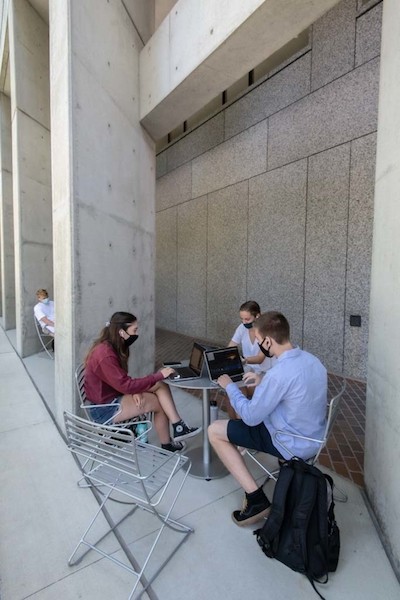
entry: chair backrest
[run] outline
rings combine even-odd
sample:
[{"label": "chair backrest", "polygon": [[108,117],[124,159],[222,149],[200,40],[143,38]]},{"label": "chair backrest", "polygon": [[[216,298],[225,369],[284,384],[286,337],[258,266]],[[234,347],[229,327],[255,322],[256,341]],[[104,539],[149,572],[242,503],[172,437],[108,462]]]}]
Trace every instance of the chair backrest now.
[{"label": "chair backrest", "polygon": [[75,378],[76,386],[78,391],[81,404],[84,404],[87,400],[87,398],[84,386],[85,371],[85,367],[83,363],[79,364],[75,371]]},{"label": "chair backrest", "polygon": [[339,378],[333,375],[330,379],[330,393],[335,395],[331,398],[328,405],[328,410],[327,421],[323,440],[317,453],[313,460],[313,464],[316,462],[322,450],[325,446],[329,438],[335,421],[339,411],[340,406],[346,387],[346,378]]},{"label": "chair backrest", "polygon": [[[148,503],[149,499],[156,495],[162,487],[169,482],[173,474],[190,460],[179,453],[172,453],[157,447],[138,441],[131,430],[112,425],[104,425],[82,418],[64,410],[64,418],[69,450],[79,459],[81,470],[86,478],[132,496],[139,496]],[[142,484],[143,493],[138,489],[138,484]]]},{"label": "chair backrest", "polygon": [[49,346],[53,345],[54,340],[54,336],[49,333],[43,331],[41,324],[38,320],[34,314],[34,323],[37,334],[41,344],[44,350],[53,361],[54,358],[49,349]]},{"label": "chair backrest", "polygon": [[77,390],[79,395],[80,403],[80,407],[82,410],[85,417],[86,418],[91,421],[92,419],[91,413],[90,409],[85,405],[89,404],[84,386],[85,374],[85,365],[82,363],[78,365],[75,371],[75,379]]},{"label": "chair backrest", "polygon": [[[130,473],[139,474],[136,458],[136,445],[128,443],[135,440],[133,432],[129,430],[114,426],[103,425],[65,411],[64,418],[69,449],[84,460],[89,459],[100,464],[107,464],[111,469],[117,464],[118,468],[123,467]],[[96,464],[91,464],[90,469],[96,468]],[[120,460],[123,455],[124,461]]]}]

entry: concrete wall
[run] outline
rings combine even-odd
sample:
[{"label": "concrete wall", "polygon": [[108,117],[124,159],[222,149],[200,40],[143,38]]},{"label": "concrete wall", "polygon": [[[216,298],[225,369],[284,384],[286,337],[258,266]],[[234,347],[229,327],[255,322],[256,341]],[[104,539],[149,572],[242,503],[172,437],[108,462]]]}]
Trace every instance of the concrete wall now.
[{"label": "concrete wall", "polygon": [[1,133],[0,142],[0,192],[1,196],[0,209],[0,245],[1,269],[2,326],[5,330],[15,328],[15,272],[13,208],[12,179],[12,154],[11,131],[11,112],[10,99],[2,93],[0,95],[0,129]]},{"label": "concrete wall", "polygon": [[231,0],[227,2],[211,0],[178,0],[173,8],[159,26],[141,54],[140,61],[141,78],[140,97],[141,123],[154,139],[160,139],[193,115],[252,69],[296,37],[340,0],[275,0]]},{"label": "concrete wall", "polygon": [[371,290],[366,433],[365,462],[365,480],[367,492],[384,535],[386,549],[392,559],[396,572],[400,574],[400,510],[399,506],[400,482],[397,472],[398,459],[400,451],[400,372],[398,356],[400,341],[400,324],[398,307],[400,292],[400,264],[399,241],[400,207],[399,203],[400,171],[399,139],[400,133],[400,85],[398,75],[400,71],[400,15],[398,2],[394,0],[384,0],[382,38],[382,66],[380,84],[375,203]]},{"label": "concrete wall", "polygon": [[51,191],[49,79],[49,58],[48,27],[26,0],[15,0],[10,4],[9,20],[12,142],[14,217],[16,303],[16,338],[18,351],[23,357],[35,352],[40,348],[33,322],[33,306],[36,302],[35,291],[42,287],[53,293],[53,277]]},{"label": "concrete wall", "polygon": [[133,350],[135,373],[151,372],[154,362],[154,222],[155,166],[154,145],[139,124],[138,92],[139,88],[139,54],[142,44],[123,2],[116,0],[104,3],[100,12],[97,0],[55,0],[50,3],[50,31],[53,167],[55,290],[57,310],[56,392],[59,418],[63,409],[73,406],[73,370],[83,357],[93,339],[115,310],[132,311],[140,320],[140,338]]},{"label": "concrete wall", "polygon": [[[295,60],[271,73],[261,84],[257,83],[245,94],[162,152],[157,157],[157,265],[156,278],[157,324],[168,329],[221,341],[228,341],[238,321],[238,306],[247,299],[255,298],[264,310],[276,308],[283,311],[291,322],[294,341],[317,354],[329,368],[363,380],[366,376],[370,267],[373,213],[373,200],[379,69],[381,3],[369,4],[365,13],[355,0],[344,0],[313,25],[310,46]],[[349,327],[349,315],[361,315],[362,328]]]}]

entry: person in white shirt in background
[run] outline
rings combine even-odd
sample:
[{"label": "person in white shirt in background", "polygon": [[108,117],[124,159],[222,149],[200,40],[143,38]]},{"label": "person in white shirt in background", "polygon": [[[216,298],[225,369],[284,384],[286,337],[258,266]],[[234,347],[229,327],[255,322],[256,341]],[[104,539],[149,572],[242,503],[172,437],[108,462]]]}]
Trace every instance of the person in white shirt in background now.
[{"label": "person in white shirt in background", "polygon": [[50,334],[54,336],[55,330],[55,317],[54,302],[49,299],[48,293],[46,289],[39,289],[36,293],[36,297],[38,301],[34,308],[34,313],[35,317],[39,322],[41,326],[43,331]]},{"label": "person in white shirt in background", "polygon": [[[267,358],[261,351],[255,337],[255,331],[254,326],[256,319],[260,316],[261,312],[259,304],[253,300],[248,300],[241,305],[239,309],[239,315],[241,323],[236,329],[227,347],[240,347],[245,372],[253,372],[262,375],[266,373],[273,365],[274,358]],[[227,409],[229,418],[238,418],[230,403]],[[249,398],[252,396],[253,388],[242,388],[242,392]]]}]

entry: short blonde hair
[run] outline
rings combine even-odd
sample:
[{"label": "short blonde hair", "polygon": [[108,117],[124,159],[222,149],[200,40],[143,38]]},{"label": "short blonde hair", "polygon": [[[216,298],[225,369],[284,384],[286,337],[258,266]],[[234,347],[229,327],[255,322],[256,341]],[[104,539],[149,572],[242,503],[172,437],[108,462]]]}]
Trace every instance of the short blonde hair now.
[{"label": "short blonde hair", "polygon": [[36,295],[38,297],[43,297],[47,298],[48,297],[48,293],[46,289],[42,289],[42,288],[37,290]]}]

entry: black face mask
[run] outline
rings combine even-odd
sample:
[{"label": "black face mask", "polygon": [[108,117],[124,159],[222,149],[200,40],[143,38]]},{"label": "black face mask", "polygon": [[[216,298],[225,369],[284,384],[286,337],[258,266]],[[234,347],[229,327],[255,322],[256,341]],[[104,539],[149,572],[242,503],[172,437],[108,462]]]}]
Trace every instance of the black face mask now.
[{"label": "black face mask", "polygon": [[131,345],[137,340],[139,336],[136,333],[135,335],[131,335],[126,339],[124,340],[126,345],[127,346],[129,347]]},{"label": "black face mask", "polygon": [[251,329],[253,326],[253,322],[249,323],[243,323],[243,324],[246,329]]},{"label": "black face mask", "polygon": [[260,343],[258,344],[261,351],[264,355],[264,356],[268,358],[272,358],[272,356],[270,353],[270,347],[267,349],[264,348],[262,344],[264,343],[265,339],[265,337],[261,344]]}]

